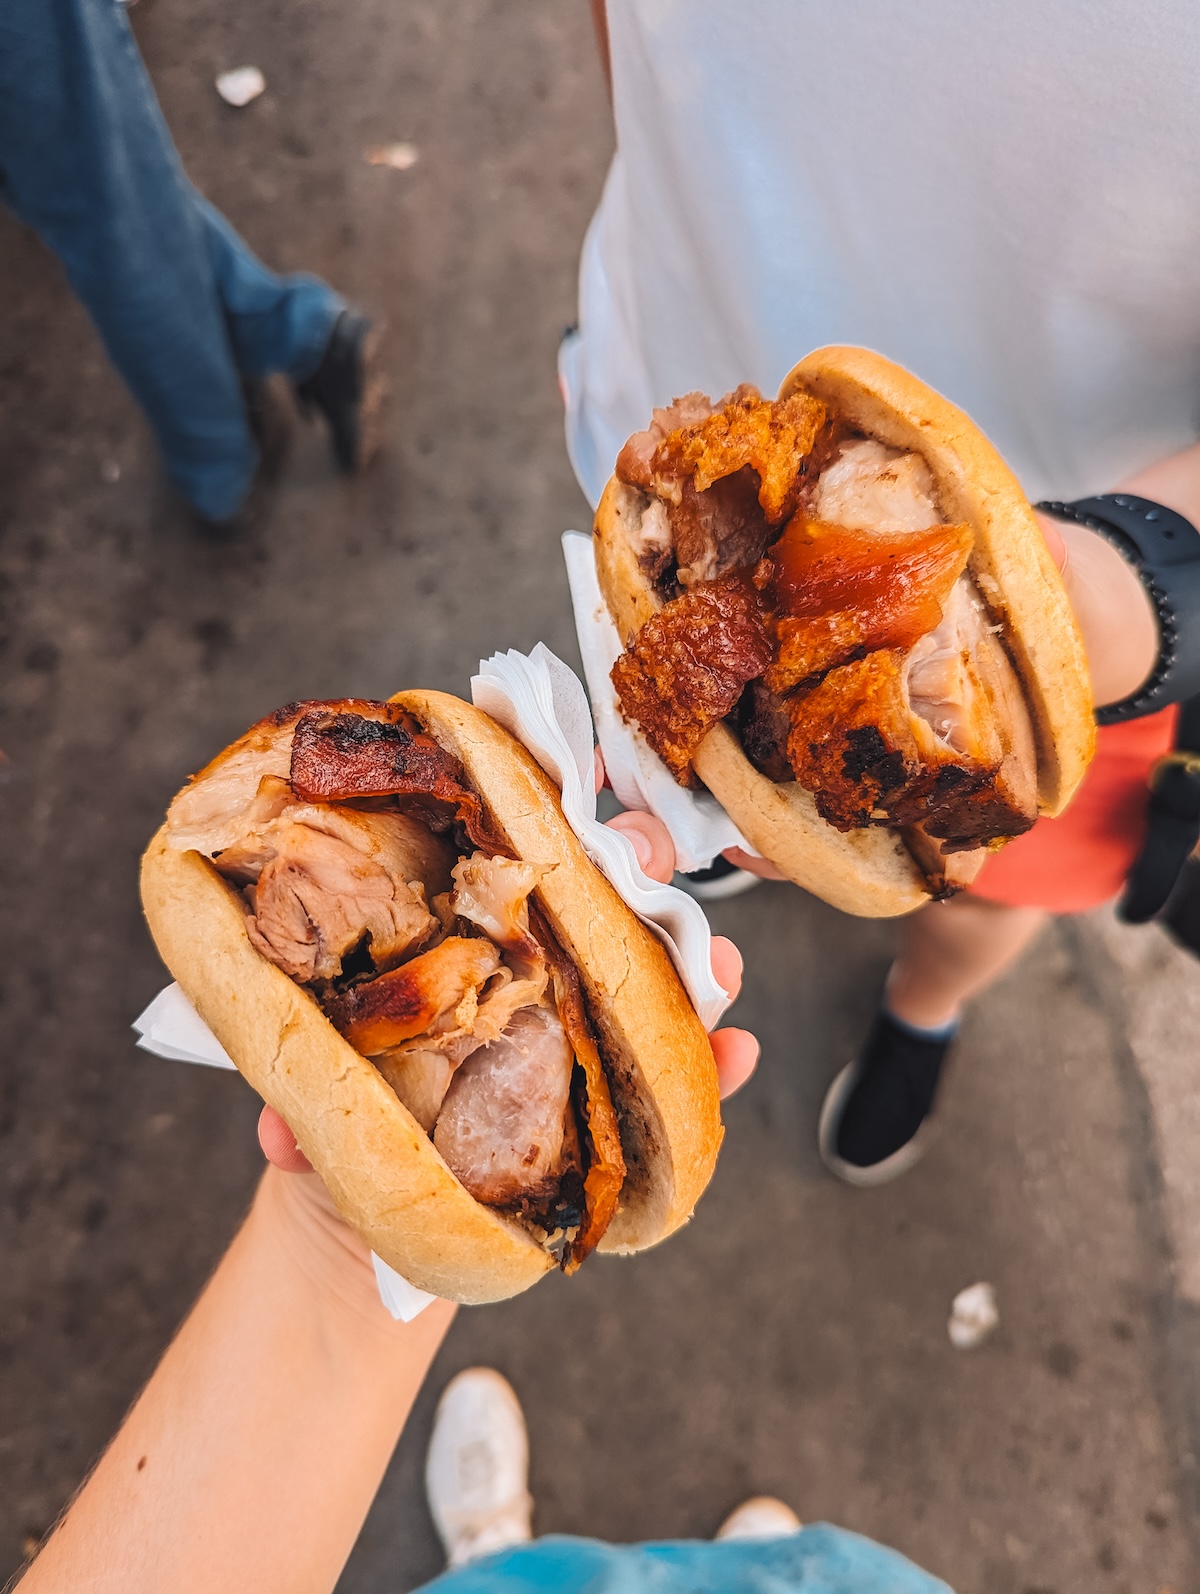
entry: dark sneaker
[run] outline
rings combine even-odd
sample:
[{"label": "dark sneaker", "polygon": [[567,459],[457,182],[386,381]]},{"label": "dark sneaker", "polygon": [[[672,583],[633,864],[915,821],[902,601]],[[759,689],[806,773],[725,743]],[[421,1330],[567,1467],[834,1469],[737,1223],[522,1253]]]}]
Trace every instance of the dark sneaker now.
[{"label": "dark sneaker", "polygon": [[819,1125],[819,1150],[826,1167],[846,1182],[861,1186],[879,1185],[902,1175],[920,1159],[934,1136],[933,1108],[941,1073],[955,1036],[929,1038],[912,1034],[880,1009],[860,1057],[841,1071],[827,1090]]},{"label": "dark sneaker", "polygon": [[375,423],[386,392],[386,383],[370,370],[382,329],[373,328],[368,316],[347,308],[337,317],[318,370],[294,387],[298,404],[306,418],[319,411],[329,425],[335,458],[343,471],[352,475],[369,463],[378,441]]},{"label": "dark sneaker", "polygon": [[760,877],[742,869],[722,857],[718,857],[713,864],[704,869],[676,875],[674,882],[678,887],[700,901],[717,901],[737,895],[761,883]]}]

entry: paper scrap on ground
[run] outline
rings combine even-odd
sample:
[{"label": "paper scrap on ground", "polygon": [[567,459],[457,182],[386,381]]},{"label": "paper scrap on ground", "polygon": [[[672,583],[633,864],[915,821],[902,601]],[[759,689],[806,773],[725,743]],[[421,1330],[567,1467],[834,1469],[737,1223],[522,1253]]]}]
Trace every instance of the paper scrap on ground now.
[{"label": "paper scrap on ground", "polygon": [[217,90],[222,99],[231,106],[241,108],[262,94],[266,86],[264,75],[256,66],[244,66],[219,74],[215,81]]},{"label": "paper scrap on ground", "polygon": [[369,147],[364,152],[364,160],[370,165],[385,167],[399,171],[410,170],[419,160],[419,153],[415,145],[405,142],[396,142],[387,144]]},{"label": "paper scrap on ground", "polygon": [[623,648],[598,582],[592,535],[567,531],[562,540],[581,655],[598,736],[610,782],[617,797],[626,808],[653,813],[665,824],[675,845],[679,870],[688,872],[709,866],[722,851],[733,846],[755,852],[711,793],[682,789],[639,733],[626,724],[620,714],[610,672]]},{"label": "paper scrap on ground", "polygon": [[473,702],[519,738],[560,789],[563,812],[588,855],[633,911],[661,939],[707,1031],[714,1027],[731,1002],[711,971],[711,931],[701,905],[674,887],[655,882],[642,872],[629,838],[601,824],[596,817],[592,720],[583,686],[567,665],[540,642],[528,656],[512,650],[483,661],[471,684]]},{"label": "paper scrap on ground", "polygon": [[994,1287],[988,1282],[979,1282],[959,1292],[954,1298],[947,1327],[950,1340],[957,1349],[972,1349],[978,1347],[992,1334],[1000,1322]]}]

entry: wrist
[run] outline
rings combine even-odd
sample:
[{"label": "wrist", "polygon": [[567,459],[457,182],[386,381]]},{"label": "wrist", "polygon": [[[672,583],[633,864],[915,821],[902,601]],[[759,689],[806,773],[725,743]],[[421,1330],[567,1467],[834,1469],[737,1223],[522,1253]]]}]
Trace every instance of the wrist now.
[{"label": "wrist", "polygon": [[1094,700],[1097,706],[1119,702],[1137,692],[1154,670],[1160,646],[1158,623],[1152,602],[1134,566],[1104,536],[1084,526],[1038,513],[1037,517],[1060,572],[1082,636],[1088,660]]},{"label": "wrist", "polygon": [[353,1337],[389,1335],[397,1326],[380,1300],[369,1248],[337,1214],[323,1185],[315,1174],[285,1173],[269,1165],[261,1179],[247,1222],[246,1237],[259,1255],[259,1265],[270,1274],[278,1287],[295,1296],[308,1321],[335,1334],[349,1333]]}]

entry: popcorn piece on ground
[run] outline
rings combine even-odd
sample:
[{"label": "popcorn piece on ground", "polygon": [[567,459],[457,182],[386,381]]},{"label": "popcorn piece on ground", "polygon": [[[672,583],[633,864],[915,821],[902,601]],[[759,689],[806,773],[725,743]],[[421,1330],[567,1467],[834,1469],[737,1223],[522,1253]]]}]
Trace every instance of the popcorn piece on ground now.
[{"label": "popcorn piece on ground", "polygon": [[994,1287],[990,1283],[979,1282],[961,1291],[955,1296],[947,1327],[950,1340],[957,1349],[972,1349],[978,1347],[994,1332],[999,1323],[999,1318]]},{"label": "popcorn piece on ground", "polygon": [[220,74],[215,80],[218,93],[226,103],[239,108],[245,106],[264,92],[266,85],[264,76],[257,67],[243,66]]}]

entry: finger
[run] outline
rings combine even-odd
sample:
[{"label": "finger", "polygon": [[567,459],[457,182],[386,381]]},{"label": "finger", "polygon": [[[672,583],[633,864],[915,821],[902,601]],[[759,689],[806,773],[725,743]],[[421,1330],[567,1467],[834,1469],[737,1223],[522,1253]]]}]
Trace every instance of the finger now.
[{"label": "finger", "polygon": [[736,944],[724,936],[713,936],[711,942],[710,961],[714,978],[732,1000],[736,998],[741,989],[744,963]]},{"label": "finger", "polygon": [[259,1143],[268,1161],[284,1172],[312,1172],[312,1166],[299,1148],[292,1132],[283,1118],[271,1107],[264,1105],[259,1119],[258,1130]]},{"label": "finger", "polygon": [[669,882],[674,872],[675,857],[674,848],[665,825],[653,816],[642,812],[626,811],[608,821],[609,827],[629,837],[641,868],[650,878],[663,883]]},{"label": "finger", "polygon": [[1067,549],[1057,522],[1049,516],[1035,512],[1035,517],[1041,530],[1049,551],[1059,571],[1063,572],[1067,559]]},{"label": "finger", "polygon": [[763,857],[749,853],[740,848],[736,847],[724,850],[723,856],[737,867],[765,879],[785,880],[789,878],[775,866]]},{"label": "finger", "polygon": [[710,1037],[718,1078],[720,1094],[723,1100],[731,1096],[742,1087],[755,1071],[760,1055],[759,1041],[748,1031],[732,1028],[714,1031]]},{"label": "finger", "polygon": [[597,744],[594,748],[594,772],[595,788],[597,793],[605,786],[607,778],[601,749]]}]

